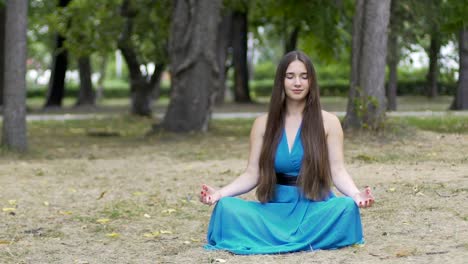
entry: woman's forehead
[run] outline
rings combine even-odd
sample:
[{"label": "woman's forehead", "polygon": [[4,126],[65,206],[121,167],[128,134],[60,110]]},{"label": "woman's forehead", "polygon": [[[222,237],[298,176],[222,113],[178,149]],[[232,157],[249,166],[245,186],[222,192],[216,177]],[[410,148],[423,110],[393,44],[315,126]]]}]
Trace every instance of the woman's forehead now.
[{"label": "woman's forehead", "polygon": [[301,61],[297,60],[293,60],[288,66],[286,70],[286,73],[307,73],[307,70],[305,64]]}]

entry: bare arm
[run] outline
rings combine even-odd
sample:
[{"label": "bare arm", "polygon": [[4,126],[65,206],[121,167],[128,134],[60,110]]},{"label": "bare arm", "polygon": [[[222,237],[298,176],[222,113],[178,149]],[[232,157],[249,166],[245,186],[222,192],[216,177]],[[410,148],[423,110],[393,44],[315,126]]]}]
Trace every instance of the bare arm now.
[{"label": "bare arm", "polygon": [[327,113],[323,114],[327,138],[327,142],[332,178],[334,184],[339,191],[345,195],[351,197],[359,205],[364,207],[369,206],[373,203],[374,199],[370,193],[370,189],[366,189],[364,192],[360,192],[345,167],[343,151],[343,131],[339,119],[334,115]]},{"label": "bare arm", "polygon": [[259,160],[263,141],[263,137],[266,125],[266,115],[257,118],[252,127],[250,135],[250,147],[248,163],[245,171],[238,177],[229,184],[218,190],[206,185],[203,185],[200,199],[203,203],[212,204],[219,200],[220,198],[228,196],[237,196],[248,192],[255,188],[258,182],[259,176]]}]

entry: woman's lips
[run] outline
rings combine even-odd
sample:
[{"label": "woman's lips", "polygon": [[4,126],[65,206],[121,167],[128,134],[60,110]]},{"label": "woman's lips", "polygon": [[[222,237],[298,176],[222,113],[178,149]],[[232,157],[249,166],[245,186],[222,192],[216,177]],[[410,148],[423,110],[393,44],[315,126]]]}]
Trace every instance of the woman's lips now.
[{"label": "woman's lips", "polygon": [[299,94],[304,90],[300,89],[294,89],[291,91],[295,94]]}]

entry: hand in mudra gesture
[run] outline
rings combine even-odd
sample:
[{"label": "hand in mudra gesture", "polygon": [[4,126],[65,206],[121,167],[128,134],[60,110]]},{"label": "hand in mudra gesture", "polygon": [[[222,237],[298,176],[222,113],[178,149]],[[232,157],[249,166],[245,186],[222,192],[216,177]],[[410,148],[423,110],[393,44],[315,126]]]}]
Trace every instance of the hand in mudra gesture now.
[{"label": "hand in mudra gesture", "polygon": [[366,208],[372,206],[373,202],[374,204],[375,199],[371,192],[371,188],[369,187],[367,187],[364,189],[365,190],[358,193],[353,196],[353,199],[357,205],[361,208]]},{"label": "hand in mudra gesture", "polygon": [[200,201],[205,204],[210,205],[212,205],[216,203],[221,197],[221,195],[219,191],[207,185],[203,184],[202,187],[202,189],[200,195]]}]

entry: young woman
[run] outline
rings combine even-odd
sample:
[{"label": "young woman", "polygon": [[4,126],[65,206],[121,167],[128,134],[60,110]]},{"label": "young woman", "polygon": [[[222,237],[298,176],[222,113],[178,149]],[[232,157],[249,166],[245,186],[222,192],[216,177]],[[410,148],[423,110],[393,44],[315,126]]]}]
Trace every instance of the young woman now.
[{"label": "young woman", "polygon": [[[332,249],[364,242],[359,211],[358,207],[369,207],[375,201],[369,188],[359,191],[345,168],[343,154],[343,133],[338,117],[322,110],[319,100],[319,91],[315,70],[309,58],[302,52],[294,51],[285,55],[278,65],[268,114],[257,118],[253,125],[250,136],[250,153],[246,171],[228,185],[218,190],[203,184],[200,198],[201,202],[210,205],[216,204],[209,224],[207,237],[208,243],[204,248],[227,250],[236,254],[266,254],[281,253],[305,250]],[[234,197],[250,191],[256,187],[256,196],[260,202],[242,200]],[[336,197],[331,191],[332,182],[344,196]]]}]

